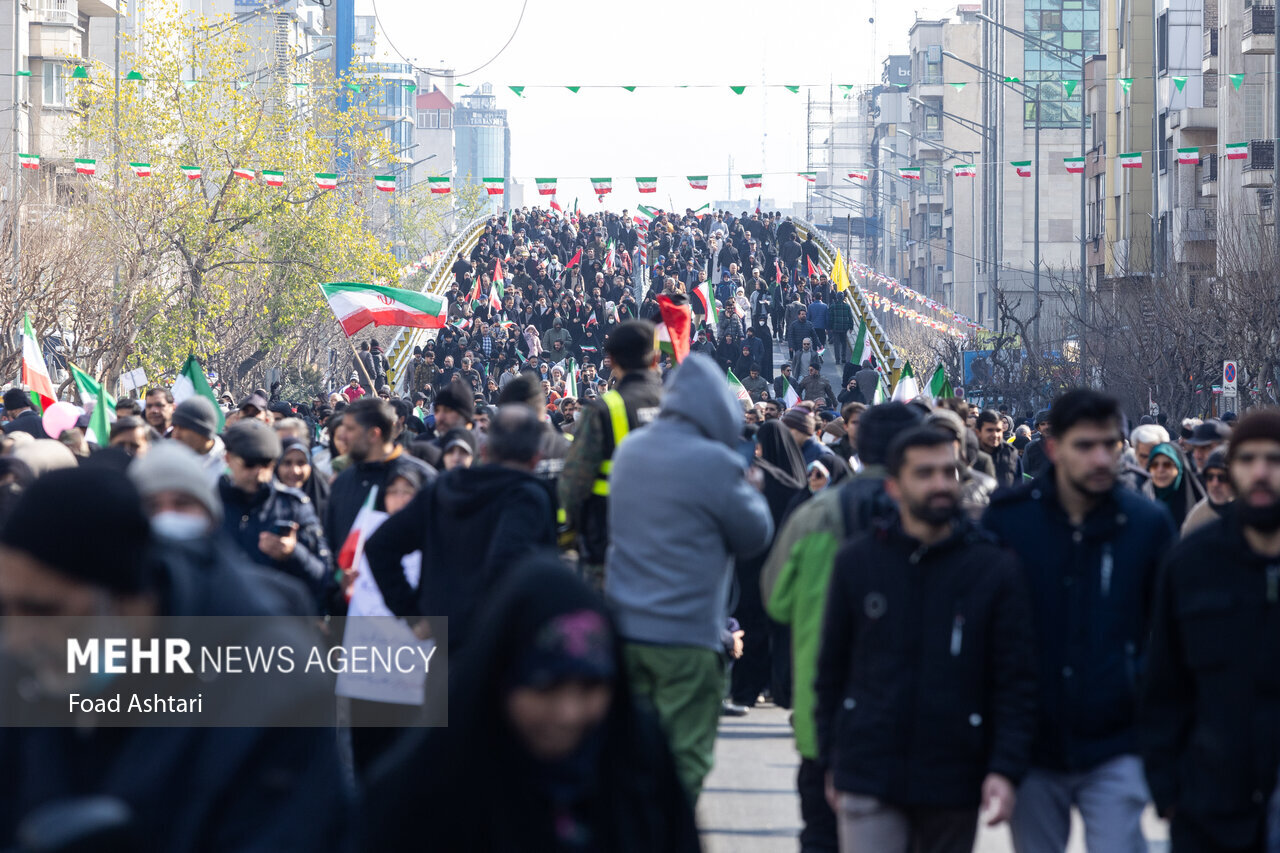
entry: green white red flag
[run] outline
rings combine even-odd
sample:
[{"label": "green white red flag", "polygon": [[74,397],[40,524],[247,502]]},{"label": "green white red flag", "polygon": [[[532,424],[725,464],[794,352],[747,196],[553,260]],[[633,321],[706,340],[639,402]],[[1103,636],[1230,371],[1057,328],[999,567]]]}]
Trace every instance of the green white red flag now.
[{"label": "green white red flag", "polygon": [[749,189],[754,188],[760,188],[762,185],[762,173],[750,173],[741,175],[745,188]]},{"label": "green white red flag", "polygon": [[202,170],[200,166],[180,166],[180,170],[185,177],[189,180],[197,180],[201,178],[202,174]]},{"label": "green white red flag", "polygon": [[657,298],[671,353],[678,364],[688,355],[690,348],[690,327],[692,314],[691,307],[681,294],[679,303],[664,293]]},{"label": "green white red flag", "polygon": [[1067,172],[1071,174],[1083,174],[1085,166],[1085,157],[1074,157],[1072,158],[1064,158],[1064,164]]},{"label": "green white red flag", "polygon": [[1198,165],[1200,160],[1198,147],[1192,147],[1188,148],[1177,148],[1177,160],[1179,164],[1186,165]]},{"label": "green white red flag", "polygon": [[639,193],[656,193],[657,189],[657,177],[636,177],[637,188]]},{"label": "green white red flag", "polygon": [[382,326],[397,326],[428,329],[445,327],[447,304],[442,298],[405,289],[362,283],[339,282],[322,284],[321,288],[345,333],[350,336],[369,325]]},{"label": "green white red flag", "polygon": [[859,327],[854,337],[849,359],[850,363],[860,365],[864,362],[871,352],[869,331],[865,320],[860,320]]},{"label": "green white red flag", "polygon": [[1224,146],[1227,159],[1232,160],[1240,160],[1247,159],[1248,155],[1248,142],[1238,142],[1234,143],[1228,143]]},{"label": "green white red flag", "polygon": [[338,177],[336,173],[315,173],[314,178],[316,184],[319,189],[326,190],[336,189],[338,181]]},{"label": "green white red flag", "polygon": [[18,156],[20,167],[24,169],[39,169],[40,165],[40,155],[26,154],[19,153]]},{"label": "green white red flag", "polygon": [[271,187],[282,187],[284,183],[284,171],[263,170],[262,175],[264,182]]},{"label": "green white red flag", "polygon": [[132,162],[128,164],[136,177],[148,177],[152,175],[152,167],[150,163]]},{"label": "green white red flag", "polygon": [[75,158],[75,168],[77,173],[93,176],[96,171],[96,159],[82,158]]},{"label": "green white red flag", "polygon": [[55,393],[43,355],[40,343],[34,332],[30,319],[29,313],[25,313],[22,337],[22,356],[20,374],[20,382],[29,389],[33,405],[40,413],[56,401]]},{"label": "green white red flag", "polygon": [[554,178],[535,178],[535,184],[540,195],[549,195],[554,196],[556,192],[558,179]]},{"label": "green white red flag", "polygon": [[451,176],[429,176],[427,180],[431,194],[450,194],[451,188]]},{"label": "green white red flag", "polygon": [[702,312],[706,318],[706,322],[714,330],[718,329],[718,315],[716,311],[714,295],[712,294],[710,282],[703,282],[694,289],[694,294],[701,303]]},{"label": "green white red flag", "polygon": [[1032,176],[1031,160],[1025,161],[1015,161],[1010,164],[1014,166],[1017,176],[1026,178]]},{"label": "green white red flag", "polygon": [[705,175],[699,176],[687,176],[687,179],[692,189],[699,190],[705,190],[708,188],[709,176]]},{"label": "green white red flag", "polygon": [[1118,156],[1119,161],[1122,168],[1142,168],[1143,162],[1143,156],[1142,152],[1131,152],[1129,153],[1123,153]]},{"label": "green white red flag", "polygon": [[394,192],[396,189],[396,180],[395,176],[383,175],[374,176],[374,183],[376,188],[382,192]]},{"label": "green white red flag", "polygon": [[217,398],[210,385],[205,371],[199,360],[192,354],[188,358],[170,390],[175,404],[180,404],[186,400],[198,396],[203,397],[211,403],[218,418],[218,433],[223,430],[225,418]]},{"label": "green white red flag", "polygon": [[612,178],[591,178],[590,181],[595,192],[598,198],[602,200],[603,196],[612,191]]},{"label": "green white red flag", "polygon": [[234,177],[243,180],[252,181],[256,178],[256,173],[254,170],[245,168],[234,168],[232,171]]},{"label": "green white red flag", "polygon": [[505,178],[499,177],[486,177],[482,179],[482,184],[488,195],[503,195],[504,189]]},{"label": "green white red flag", "polygon": [[735,395],[737,399],[743,403],[746,408],[752,407],[752,401],[749,394],[730,368],[727,374],[728,385],[730,389]]}]

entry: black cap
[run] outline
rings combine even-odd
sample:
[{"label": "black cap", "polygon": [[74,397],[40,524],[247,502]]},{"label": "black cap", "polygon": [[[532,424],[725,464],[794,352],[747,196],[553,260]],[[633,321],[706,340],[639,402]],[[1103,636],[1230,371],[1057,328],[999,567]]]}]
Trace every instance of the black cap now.
[{"label": "black cap", "polygon": [[454,447],[459,446],[463,447],[474,457],[476,453],[476,439],[470,430],[459,428],[454,428],[445,433],[440,442],[442,454]]},{"label": "black cap", "polygon": [[269,404],[268,408],[272,413],[279,414],[285,417],[294,417],[294,412],[291,406],[287,403],[283,401],[278,401]]},{"label": "black cap", "polygon": [[1037,426],[1042,423],[1048,423],[1050,420],[1050,410],[1046,409],[1036,413],[1033,423]]},{"label": "black cap", "polygon": [[1202,447],[1227,441],[1231,435],[1230,428],[1220,421],[1214,419],[1210,419],[1195,427],[1191,437],[1186,440],[1187,444],[1194,447]]},{"label": "black cap", "polygon": [[191,430],[207,438],[212,438],[217,430],[218,417],[213,405],[207,398],[200,396],[194,396],[180,403],[174,410],[171,421],[173,425]]},{"label": "black cap", "polygon": [[451,383],[437,394],[434,405],[451,409],[461,415],[469,422],[474,421],[475,409],[473,394],[470,388],[455,378]]},{"label": "black cap", "polygon": [[248,406],[252,406],[260,411],[264,411],[268,410],[268,402],[265,396],[255,391],[242,399],[238,406],[239,409],[243,409]]},{"label": "black cap", "polygon": [[32,403],[28,392],[16,387],[4,392],[3,399],[3,405],[5,410],[10,411],[15,411],[25,408],[31,407]]},{"label": "black cap", "polygon": [[273,428],[258,420],[240,421],[228,429],[223,438],[227,452],[239,457],[247,462],[267,462],[276,460],[281,454],[281,442]]}]

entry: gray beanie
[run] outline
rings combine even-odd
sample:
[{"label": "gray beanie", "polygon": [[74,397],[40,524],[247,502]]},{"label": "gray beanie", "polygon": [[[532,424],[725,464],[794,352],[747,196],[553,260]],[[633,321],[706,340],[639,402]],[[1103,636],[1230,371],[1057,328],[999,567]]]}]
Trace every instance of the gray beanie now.
[{"label": "gray beanie", "polygon": [[197,455],[187,447],[175,441],[164,441],[153,446],[148,453],[134,461],[129,467],[128,475],[144,499],[165,491],[179,492],[197,500],[207,509],[215,524],[220,523],[222,516],[222,503],[214,487],[209,481]]},{"label": "gray beanie", "polygon": [[180,403],[173,411],[171,422],[174,426],[179,426],[193,431],[208,439],[213,437],[217,433],[218,425],[218,417],[213,405],[207,398],[200,396],[194,396]]}]

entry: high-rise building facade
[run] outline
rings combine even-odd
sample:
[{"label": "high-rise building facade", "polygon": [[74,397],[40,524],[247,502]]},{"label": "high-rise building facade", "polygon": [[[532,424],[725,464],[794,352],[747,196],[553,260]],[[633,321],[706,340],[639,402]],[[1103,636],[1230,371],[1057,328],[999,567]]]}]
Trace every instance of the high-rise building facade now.
[{"label": "high-rise building facade", "polygon": [[[472,92],[460,96],[453,111],[455,150],[455,180],[459,183],[480,184],[484,178],[503,178],[505,187],[510,185],[510,134],[506,110],[498,108],[492,85],[484,82]],[[504,209],[506,195],[490,196],[489,207],[494,210]]]}]

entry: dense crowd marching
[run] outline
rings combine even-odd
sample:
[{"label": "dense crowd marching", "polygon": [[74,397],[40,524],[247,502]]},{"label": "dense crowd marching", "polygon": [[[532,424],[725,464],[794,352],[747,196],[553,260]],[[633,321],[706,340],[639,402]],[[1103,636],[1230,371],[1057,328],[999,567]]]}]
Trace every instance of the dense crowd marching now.
[{"label": "dense crowd marching", "polygon": [[[84,424],[50,438],[24,389],[6,391],[0,474],[0,589],[4,650],[47,688],[63,647],[18,631],[16,618],[113,616],[135,628],[156,614],[301,615],[321,627],[345,614],[352,588],[367,569],[390,613],[449,652],[448,680],[429,674],[421,707],[313,696],[340,709],[336,728],[222,729],[0,728],[0,751],[11,768],[0,799],[0,839],[21,849],[50,849],[49,807],[80,804],[55,826],[83,829],[95,850],[698,850],[693,808],[710,769],[719,720],[767,701],[793,712],[805,851],[971,850],[979,821],[1008,822],[1018,851],[1064,851],[1073,807],[1082,815],[1089,850],[1143,851],[1142,814],[1150,801],[1170,823],[1174,851],[1280,850],[1275,781],[1280,760],[1280,413],[1266,409],[1216,421],[1132,424],[1105,393],[1074,389],[1024,423],[954,398],[873,404],[883,376],[873,361],[849,363],[853,310],[818,269],[818,249],[786,218],[763,213],[561,216],[532,209],[492,221],[474,250],[453,262],[447,328],[414,352],[393,392],[389,362],[377,339],[361,343],[346,385],[309,401],[282,401],[273,387],[215,404],[158,387],[117,404],[108,448],[86,442]],[[692,307],[691,351],[677,366],[658,343],[659,295]],[[85,796],[110,795],[128,806],[115,836],[83,819]],[[0,704],[0,717],[42,696],[21,678]],[[449,726],[422,728],[427,709],[444,704]],[[826,360],[845,367],[838,392],[821,372]],[[750,400],[729,390],[732,371]]]}]

